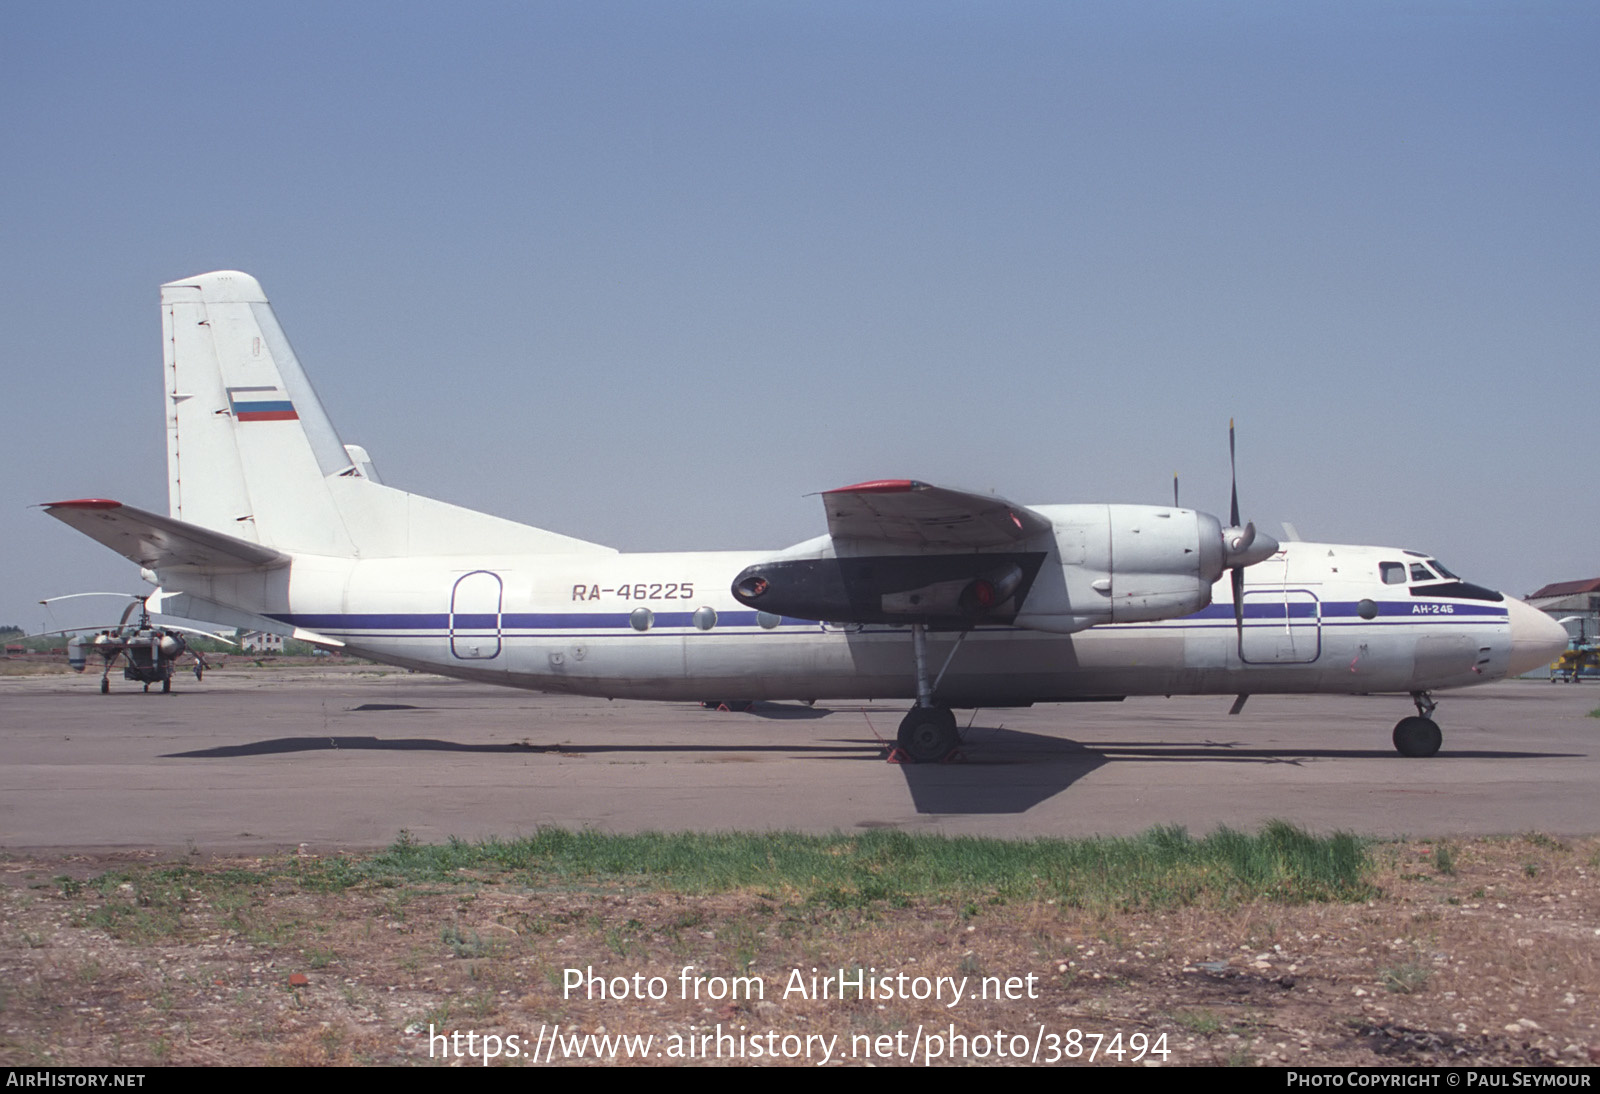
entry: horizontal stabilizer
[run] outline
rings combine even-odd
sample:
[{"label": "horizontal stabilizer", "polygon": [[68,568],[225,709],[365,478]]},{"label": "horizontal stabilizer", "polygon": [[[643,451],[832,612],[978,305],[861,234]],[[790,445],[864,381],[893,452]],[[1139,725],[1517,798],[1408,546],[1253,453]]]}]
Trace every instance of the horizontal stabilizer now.
[{"label": "horizontal stabilizer", "polygon": [[1050,520],[1032,510],[997,497],[932,486],[912,480],[876,480],[822,493],[832,538],[929,547],[972,548],[1007,546],[1053,529]]},{"label": "horizontal stabilizer", "polygon": [[290,563],[290,555],[242,539],[105,499],[79,499],[45,504],[45,512],[146,568],[193,567],[215,572],[241,572],[277,568]]}]

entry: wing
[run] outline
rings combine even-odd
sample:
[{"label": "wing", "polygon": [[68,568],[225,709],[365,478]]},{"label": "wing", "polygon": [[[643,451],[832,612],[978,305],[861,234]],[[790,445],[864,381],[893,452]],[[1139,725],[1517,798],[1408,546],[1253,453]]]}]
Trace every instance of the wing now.
[{"label": "wing", "polygon": [[904,545],[943,548],[975,548],[1008,546],[1052,529],[1051,521],[1032,510],[997,497],[931,486],[914,480],[877,480],[823,492],[830,534],[836,539],[865,540]]},{"label": "wing", "polygon": [[167,567],[190,567],[217,572],[238,572],[276,568],[289,564],[291,556],[267,547],[106,499],[81,499],[45,504],[45,512],[144,567],[152,569]]}]

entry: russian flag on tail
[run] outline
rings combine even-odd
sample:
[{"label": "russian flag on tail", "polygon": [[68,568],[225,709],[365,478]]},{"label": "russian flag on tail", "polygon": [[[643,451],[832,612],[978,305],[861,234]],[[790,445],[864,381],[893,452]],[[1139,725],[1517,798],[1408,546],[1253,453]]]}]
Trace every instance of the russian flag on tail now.
[{"label": "russian flag on tail", "polygon": [[291,401],[284,397],[284,393],[276,387],[232,387],[227,389],[231,411],[238,422],[298,420],[298,415]]}]

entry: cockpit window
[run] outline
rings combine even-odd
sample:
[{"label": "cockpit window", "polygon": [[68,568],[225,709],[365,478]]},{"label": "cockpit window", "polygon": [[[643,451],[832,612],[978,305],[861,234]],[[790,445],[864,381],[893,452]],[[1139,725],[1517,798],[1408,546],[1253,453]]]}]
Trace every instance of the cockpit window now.
[{"label": "cockpit window", "polygon": [[1404,564],[1396,562],[1380,562],[1380,572],[1382,580],[1385,584],[1402,584],[1406,582],[1406,568]]},{"label": "cockpit window", "polygon": [[1412,563],[1410,567],[1410,572],[1411,580],[1416,581],[1431,581],[1438,580],[1437,575],[1428,570],[1424,565],[1417,563]]},{"label": "cockpit window", "polygon": [[1455,580],[1460,580],[1459,576],[1453,573],[1442,564],[1436,560],[1430,560],[1430,564],[1432,568],[1445,577]]}]

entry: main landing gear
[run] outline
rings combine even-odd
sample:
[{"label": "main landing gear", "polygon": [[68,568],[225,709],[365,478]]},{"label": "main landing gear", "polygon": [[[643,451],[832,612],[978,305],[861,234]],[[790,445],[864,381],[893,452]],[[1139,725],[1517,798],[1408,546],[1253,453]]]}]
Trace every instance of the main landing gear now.
[{"label": "main landing gear", "polygon": [[1427,757],[1436,754],[1442,744],[1442,733],[1437,723],[1430,717],[1436,707],[1435,703],[1427,693],[1418,691],[1411,694],[1418,711],[1417,715],[1401,719],[1394,728],[1393,737],[1394,746],[1404,757]]},{"label": "main landing gear", "polygon": [[[933,702],[933,691],[937,680],[930,684],[928,679],[926,649],[926,627],[922,624],[912,624],[912,631],[916,669],[917,703],[901,722],[897,735],[897,749],[914,763],[933,763],[947,760],[961,744],[954,713],[948,706]],[[950,658],[956,653],[952,647]]]},{"label": "main landing gear", "polygon": [[954,713],[946,706],[919,707],[912,709],[901,722],[897,735],[897,747],[912,761],[918,763],[932,763],[944,760],[960,746],[960,740]]}]

